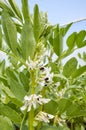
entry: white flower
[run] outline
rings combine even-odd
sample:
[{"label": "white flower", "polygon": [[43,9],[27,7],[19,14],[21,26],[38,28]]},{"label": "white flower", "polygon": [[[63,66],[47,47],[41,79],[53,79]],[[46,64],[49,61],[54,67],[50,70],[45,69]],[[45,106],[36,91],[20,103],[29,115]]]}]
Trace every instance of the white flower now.
[{"label": "white flower", "polygon": [[42,95],[39,95],[33,94],[29,96],[25,96],[24,99],[24,106],[21,107],[22,112],[23,111],[27,109],[28,113],[31,109],[32,106],[35,110],[36,109],[37,103],[41,105],[49,102],[50,100],[51,99],[42,98]]},{"label": "white flower", "polygon": [[52,119],[55,117],[52,115],[41,111],[36,115],[35,120],[42,121],[46,123],[49,123],[51,118]]},{"label": "white flower", "polygon": [[45,67],[41,67],[40,70],[40,74],[39,72],[40,76],[39,74],[39,79],[37,80],[38,84],[42,87],[48,84],[48,83],[52,83],[52,79],[54,74],[52,73],[51,72],[51,68]]}]

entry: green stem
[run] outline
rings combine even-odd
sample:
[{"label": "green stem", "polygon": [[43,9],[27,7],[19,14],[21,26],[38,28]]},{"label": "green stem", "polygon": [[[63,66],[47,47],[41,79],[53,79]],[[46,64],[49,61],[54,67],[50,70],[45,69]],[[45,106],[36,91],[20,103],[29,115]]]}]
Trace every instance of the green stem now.
[{"label": "green stem", "polygon": [[29,129],[27,130],[34,130],[33,124],[34,118],[34,108],[32,107],[31,111],[29,113]]},{"label": "green stem", "polygon": [[[28,123],[29,129],[27,130],[34,130],[33,121],[34,123],[34,108],[32,107],[30,111],[28,116],[29,118],[28,119]],[[34,94],[35,83],[34,70],[32,70],[30,71],[31,81],[31,94]]]}]

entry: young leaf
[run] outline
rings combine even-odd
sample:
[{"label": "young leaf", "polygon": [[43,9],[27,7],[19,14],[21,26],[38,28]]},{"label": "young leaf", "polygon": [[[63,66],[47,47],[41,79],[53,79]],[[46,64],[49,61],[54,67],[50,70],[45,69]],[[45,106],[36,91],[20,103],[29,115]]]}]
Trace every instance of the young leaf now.
[{"label": "young leaf", "polygon": [[8,0],[12,8],[18,17],[22,20],[22,16],[18,6],[16,2],[16,0]]},{"label": "young leaf", "polygon": [[60,30],[63,37],[64,37],[70,28],[73,23],[69,23],[71,24],[66,25],[66,27],[62,27]]},{"label": "young leaf", "polygon": [[77,63],[78,63],[76,58],[74,57],[72,58],[66,62],[66,63],[63,68],[63,73],[67,78],[71,76],[73,72],[77,69]]},{"label": "young leaf", "polygon": [[79,76],[85,72],[86,72],[86,65],[83,66],[76,70],[72,73],[72,78],[75,78]]},{"label": "young leaf", "polygon": [[68,49],[73,49],[75,45],[76,36],[76,32],[74,32],[68,37],[66,42],[68,47],[70,48]]},{"label": "young leaf", "polygon": [[0,130],[14,130],[14,128],[12,123],[10,119],[6,117],[0,116]]},{"label": "young leaf", "polygon": [[8,106],[1,103],[0,104],[0,113],[4,116],[6,116],[15,123],[20,124],[20,123],[22,119],[20,115],[18,114],[20,113],[18,113],[13,109]]},{"label": "young leaf", "polygon": [[25,22],[26,21],[30,19],[29,9],[28,4],[28,0],[21,0],[22,2],[22,11]]},{"label": "young leaf", "polygon": [[17,34],[16,27],[14,23],[9,15],[6,11],[3,11],[2,14],[2,24],[4,33],[6,40],[7,43],[10,48],[13,52],[15,54],[17,54],[17,46],[18,48],[17,39]]},{"label": "young leaf", "polygon": [[21,35],[21,45],[22,51],[22,55],[25,60],[28,59],[29,56],[32,58],[34,54],[36,42],[35,41],[33,30],[32,26],[30,22],[26,21],[23,27]]},{"label": "young leaf", "polygon": [[63,40],[62,36],[59,31],[59,26],[57,25],[54,29],[54,33],[53,42],[53,46],[54,50],[58,57],[59,56],[60,56],[62,52],[63,48]]},{"label": "young leaf", "polygon": [[84,30],[80,31],[77,35],[76,42],[78,48],[80,48],[84,46],[83,42],[85,38],[86,34],[86,31]]},{"label": "young leaf", "polygon": [[34,8],[34,21],[33,19],[34,23],[34,34],[36,42],[38,42],[38,41],[40,34],[41,25],[40,20],[41,20],[40,17],[38,5],[36,4]]}]

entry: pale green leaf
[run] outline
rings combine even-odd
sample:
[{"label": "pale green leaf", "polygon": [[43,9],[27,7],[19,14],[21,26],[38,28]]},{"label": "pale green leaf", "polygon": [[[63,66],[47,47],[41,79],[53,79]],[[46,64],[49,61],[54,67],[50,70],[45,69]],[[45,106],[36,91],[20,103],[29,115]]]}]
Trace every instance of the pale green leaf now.
[{"label": "pale green leaf", "polygon": [[33,19],[34,23],[34,34],[36,42],[38,42],[38,41],[40,34],[41,25],[40,20],[41,22],[40,15],[38,5],[36,4],[34,8],[34,21]]},{"label": "pale green leaf", "polygon": [[29,9],[28,4],[28,0],[21,0],[22,4],[22,11],[25,22],[26,21],[30,19]]},{"label": "pale green leaf", "polygon": [[13,21],[9,15],[6,11],[3,11],[2,14],[2,24],[4,33],[6,40],[7,43],[10,48],[13,52],[15,54],[17,54],[18,45],[17,42],[17,32],[16,27]]},{"label": "pale green leaf", "polygon": [[32,58],[34,54],[36,42],[35,41],[33,30],[32,26],[30,22],[26,21],[23,27],[21,35],[21,45],[23,58],[26,59],[24,60],[28,59],[29,56]]}]

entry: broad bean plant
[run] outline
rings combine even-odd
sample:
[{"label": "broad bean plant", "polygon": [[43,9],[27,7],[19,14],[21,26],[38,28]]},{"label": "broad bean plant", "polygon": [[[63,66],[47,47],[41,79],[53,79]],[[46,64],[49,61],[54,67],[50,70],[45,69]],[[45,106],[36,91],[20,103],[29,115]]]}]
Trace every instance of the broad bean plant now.
[{"label": "broad bean plant", "polygon": [[[28,0],[21,0],[21,9],[19,8],[16,0],[0,0],[0,51],[5,54],[5,59],[0,61],[0,130],[86,130],[86,53],[84,48],[81,54],[79,50],[86,46],[86,31],[82,30],[79,32],[74,32],[67,37],[66,42],[66,49],[64,49],[64,38],[66,34],[72,25],[73,23],[68,24],[64,26],[60,26],[59,24],[51,25],[48,21],[47,14],[40,11],[37,4],[34,5],[33,13],[31,15],[29,8]],[[78,55],[73,55],[78,49]],[[79,61],[80,60],[84,62],[82,66]]]}]

